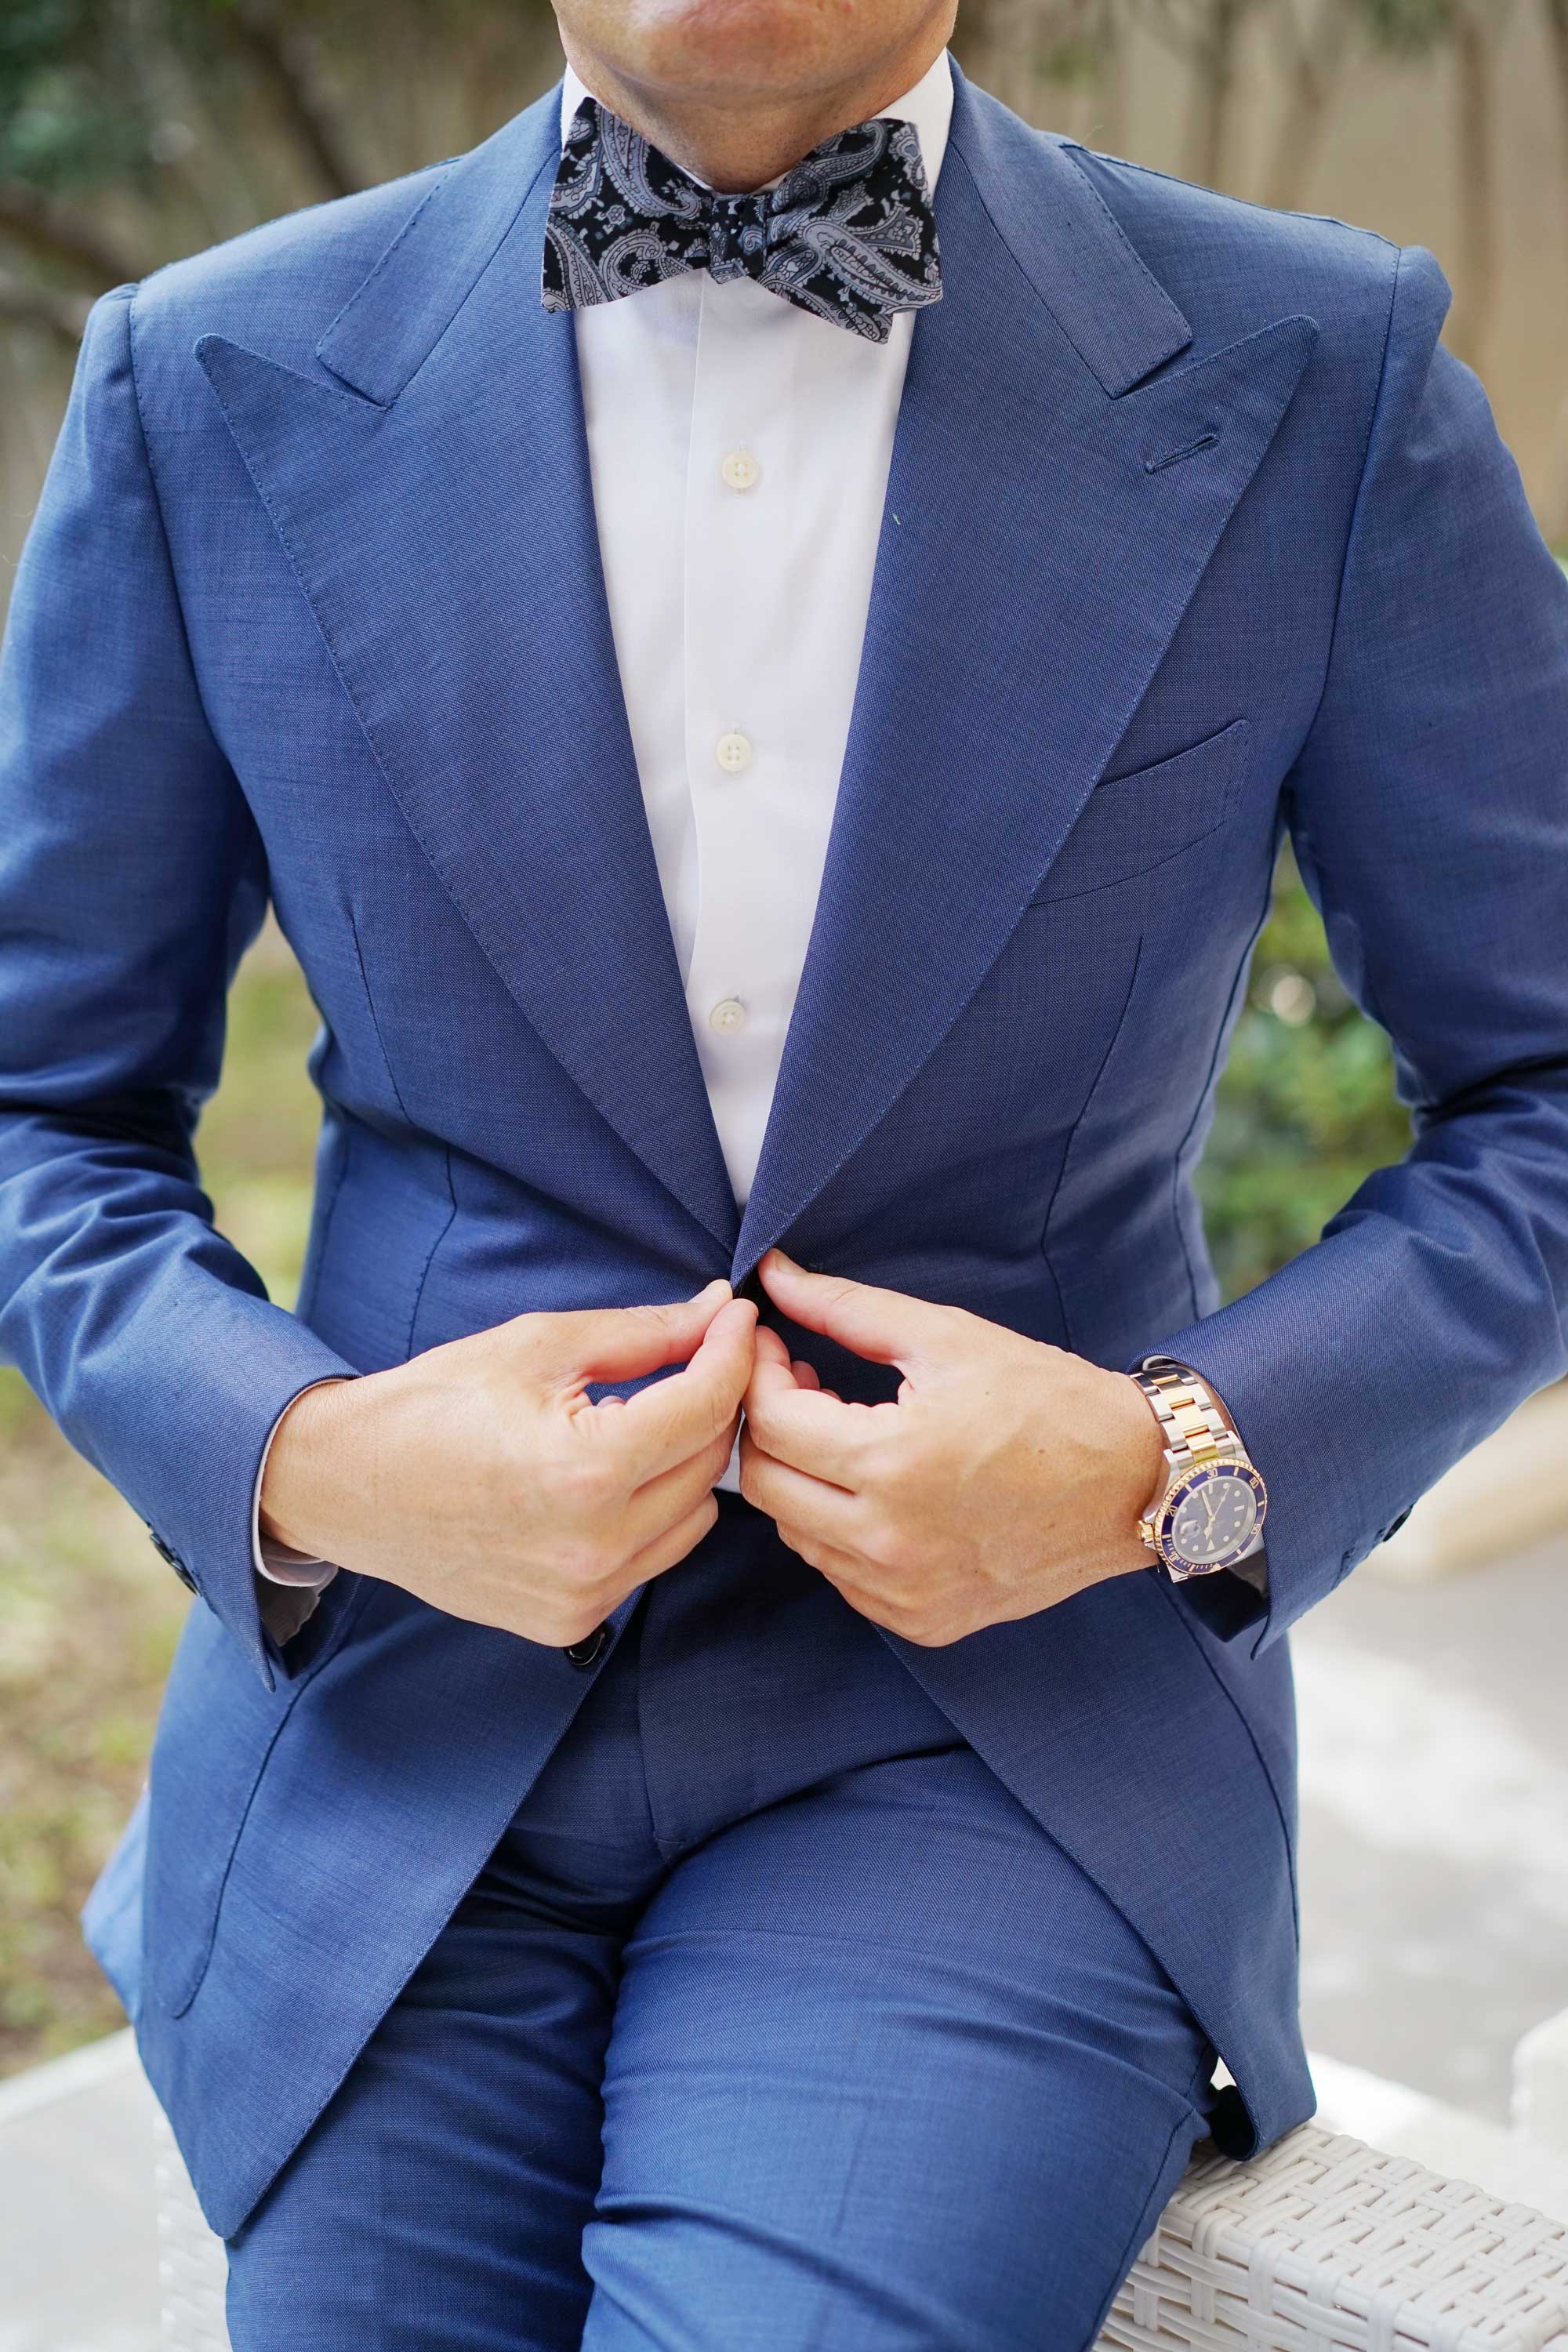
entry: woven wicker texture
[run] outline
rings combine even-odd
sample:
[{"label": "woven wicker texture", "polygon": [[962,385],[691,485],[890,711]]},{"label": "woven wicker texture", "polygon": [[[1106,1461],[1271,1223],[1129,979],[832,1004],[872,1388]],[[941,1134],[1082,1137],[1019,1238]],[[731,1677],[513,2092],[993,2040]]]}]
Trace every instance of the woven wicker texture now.
[{"label": "woven wicker texture", "polygon": [[1099,2340],[1109,2352],[1568,2352],[1568,2226],[1351,2139],[1307,2124],[1246,2166],[1212,2155],[1195,2159],[1134,2265]]},{"label": "woven wicker texture", "polygon": [[223,2244],[205,2221],[169,2126],[160,2112],[156,2116],[155,2180],[157,2189],[162,2338],[166,2352],[231,2352],[225,2315],[226,2261]]},{"label": "woven wicker texture", "polygon": [[[1101,2352],[1568,2352],[1568,2226],[1343,2137],[1306,2125],[1246,2166],[1212,2155],[1194,2163],[1134,2265],[1098,2342]],[[159,2116],[157,2169],[164,2352],[230,2352],[224,2312],[226,2263],[223,2247],[205,2223],[168,2126]]]}]

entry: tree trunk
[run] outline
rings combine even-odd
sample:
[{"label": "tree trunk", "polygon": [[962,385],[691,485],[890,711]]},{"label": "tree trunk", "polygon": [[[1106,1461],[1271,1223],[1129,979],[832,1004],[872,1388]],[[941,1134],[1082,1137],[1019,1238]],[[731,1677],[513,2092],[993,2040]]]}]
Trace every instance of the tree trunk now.
[{"label": "tree trunk", "polygon": [[7,237],[37,258],[94,286],[99,290],[140,278],[146,264],[121,248],[96,223],[83,214],[47,199],[24,182],[0,182],[0,236]]},{"label": "tree trunk", "polygon": [[1568,395],[1564,396],[1558,409],[1554,425],[1544,497],[1538,509],[1538,520],[1550,543],[1560,550],[1568,545]]},{"label": "tree trunk", "polygon": [[1129,134],[1128,45],[1125,27],[1114,5],[1100,7],[1096,23],[1096,68],[1092,92],[1092,121],[1088,144],[1118,154],[1125,154]]},{"label": "tree trunk", "polygon": [[968,69],[982,87],[1033,123],[1059,118],[1060,87],[1045,68],[1052,49],[1079,30],[1085,12],[1081,0],[972,0],[960,20],[960,50]]},{"label": "tree trunk", "polygon": [[293,139],[325,197],[334,197],[355,192],[364,183],[339,144],[336,129],[299,69],[293,49],[277,29],[263,23],[250,9],[236,9],[224,17],[229,38],[265,89],[278,116]]},{"label": "tree trunk", "polygon": [[1219,189],[1224,184],[1240,26],[1249,0],[1207,0],[1205,25],[1194,49],[1191,107],[1188,125],[1186,177],[1203,185]]},{"label": "tree trunk", "polygon": [[1286,71],[1284,104],[1263,201],[1276,209],[1301,209],[1330,120],[1331,101],[1337,92],[1350,49],[1352,24],[1348,0],[1325,0],[1310,32],[1297,33],[1295,53]]},{"label": "tree trunk", "polygon": [[1555,72],[1556,95],[1565,134],[1568,134],[1568,0],[1543,0],[1544,14]]},{"label": "tree trunk", "polygon": [[87,298],[65,294],[27,283],[0,270],[0,320],[41,329],[58,346],[75,354],[90,304]]},{"label": "tree trunk", "polygon": [[1447,336],[1449,347],[1470,365],[1479,368],[1495,312],[1500,261],[1498,249],[1495,121],[1495,45],[1479,5],[1461,12],[1453,30],[1456,79],[1455,161],[1458,184],[1458,299]]}]

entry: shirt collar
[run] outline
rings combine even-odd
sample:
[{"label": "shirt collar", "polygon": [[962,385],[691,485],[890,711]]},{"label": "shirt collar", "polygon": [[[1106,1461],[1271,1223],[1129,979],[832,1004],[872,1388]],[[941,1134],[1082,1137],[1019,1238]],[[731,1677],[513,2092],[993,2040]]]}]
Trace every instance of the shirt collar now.
[{"label": "shirt collar", "polygon": [[[949,53],[945,48],[913,88],[897,100],[880,109],[879,115],[910,121],[918,131],[928,186],[933,193],[948,139],[952,105],[953,89]],[[563,144],[582,99],[589,93],[569,62],[564,68],[561,105],[561,136]]]}]

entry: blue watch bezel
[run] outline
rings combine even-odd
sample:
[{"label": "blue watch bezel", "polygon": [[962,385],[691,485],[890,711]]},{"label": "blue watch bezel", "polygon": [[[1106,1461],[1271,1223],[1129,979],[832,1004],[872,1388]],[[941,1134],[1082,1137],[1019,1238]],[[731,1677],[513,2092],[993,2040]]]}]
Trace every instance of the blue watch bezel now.
[{"label": "blue watch bezel", "polygon": [[[1247,1555],[1263,1527],[1268,1508],[1268,1491],[1260,1475],[1247,1463],[1222,1462],[1199,1465],[1175,1478],[1163,1497],[1153,1521],[1154,1548],[1165,1567],[1185,1575],[1204,1574],[1232,1567]],[[1244,1541],[1228,1553],[1211,1560],[1194,1561],[1176,1548],[1172,1532],[1174,1515],[1190,1495],[1205,1482],[1216,1477],[1242,1480],[1251,1487],[1258,1503],[1258,1515]]]}]

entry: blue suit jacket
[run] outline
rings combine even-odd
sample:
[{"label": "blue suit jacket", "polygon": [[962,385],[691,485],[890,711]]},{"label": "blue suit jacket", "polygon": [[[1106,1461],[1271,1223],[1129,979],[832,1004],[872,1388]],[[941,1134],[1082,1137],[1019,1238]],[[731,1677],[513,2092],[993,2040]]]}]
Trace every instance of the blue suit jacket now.
[{"label": "blue suit jacket", "polygon": [[[946,295],[915,327],[850,741],[819,906],[753,1192],[738,1216],[704,1092],[641,804],[598,563],[570,320],[539,306],[542,219],[558,148],[552,94],[465,157],[262,228],[100,300],[12,604],[0,712],[0,1339],[68,1433],[126,1494],[199,1592],[171,1680],[145,1809],[99,1888],[91,1923],[218,2228],[233,2230],[322,2105],[521,1801],[584,1687],[561,1654],[447,1618],[346,1574],[281,1652],[258,1623],[248,1544],[252,1486],[266,1434],[291,1395],[321,1374],[377,1368],[521,1311],[679,1297],[718,1273],[741,1283],[775,1237],[806,1261],[968,1309],[1114,1366],[1163,1346],[1214,1377],[1270,1485],[1268,1603],[1224,1573],[1177,1593],[1151,1571],[938,1651],[894,1646],[978,1751],[1143,1932],[1237,2077],[1221,2127],[1244,2154],[1312,2110],[1296,2012],[1292,1712],[1286,1633],[1462,1452],[1563,1367],[1568,1258],[1568,600],[1474,378],[1436,345],[1447,289],[1430,257],[1321,219],[1270,215],[1037,133],[961,81],[937,203]],[[1350,990],[1393,1034],[1416,1138],[1283,1273],[1221,1308],[1189,1181],[1287,825]],[[320,1005],[321,1175],[300,1307],[286,1314],[210,1224],[190,1139],[220,1062],[226,984],[270,896]],[[897,1377],[793,1329],[788,1340],[847,1396],[886,1396]]]}]

